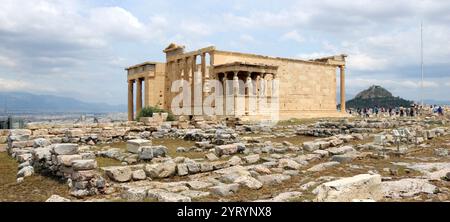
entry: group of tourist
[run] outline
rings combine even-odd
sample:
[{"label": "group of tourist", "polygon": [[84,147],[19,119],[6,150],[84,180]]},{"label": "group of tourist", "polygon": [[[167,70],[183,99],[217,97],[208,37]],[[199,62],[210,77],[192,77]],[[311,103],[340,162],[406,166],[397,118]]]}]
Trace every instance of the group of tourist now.
[{"label": "group of tourist", "polygon": [[[383,116],[384,117],[413,117],[422,115],[427,113],[426,108],[422,106],[415,104],[408,107],[402,107],[388,108],[382,107],[364,108],[350,109],[348,110],[349,114],[357,115],[361,117],[367,118],[372,116],[377,117]],[[433,114],[441,116],[445,115],[444,114],[444,109],[442,106],[432,105],[429,110]]]}]

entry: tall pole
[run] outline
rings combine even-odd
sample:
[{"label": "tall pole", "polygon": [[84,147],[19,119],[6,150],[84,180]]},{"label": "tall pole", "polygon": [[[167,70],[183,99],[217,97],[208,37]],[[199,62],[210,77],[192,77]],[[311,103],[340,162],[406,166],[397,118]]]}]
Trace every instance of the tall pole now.
[{"label": "tall pole", "polygon": [[423,54],[423,22],[421,22],[421,104],[423,108],[424,103],[423,94],[424,94],[423,90],[424,84],[424,71]]}]

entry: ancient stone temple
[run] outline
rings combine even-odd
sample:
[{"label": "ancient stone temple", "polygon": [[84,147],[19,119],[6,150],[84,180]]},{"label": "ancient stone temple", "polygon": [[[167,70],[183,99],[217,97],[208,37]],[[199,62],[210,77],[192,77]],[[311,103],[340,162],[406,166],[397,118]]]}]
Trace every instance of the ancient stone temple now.
[{"label": "ancient stone temple", "polygon": [[[212,46],[189,52],[184,52],[184,46],[177,45],[172,43],[163,51],[166,55],[166,63],[147,62],[126,68],[128,77],[128,120],[133,120],[136,113],[140,112],[143,106],[157,106],[171,111],[174,107],[173,101],[178,95],[187,92],[182,90],[174,92],[174,81],[183,80],[188,84],[191,101],[187,102],[187,107],[180,106],[192,112],[178,115],[195,116],[213,115],[219,117],[237,117],[250,120],[259,120],[269,118],[266,114],[273,111],[258,112],[260,100],[252,100],[264,96],[269,101],[277,101],[277,111],[280,119],[322,117],[333,117],[345,115],[345,103],[345,64],[346,55],[339,55],[309,60],[292,59],[218,50]],[[213,114],[206,114],[202,105],[212,93],[216,96],[211,106],[221,111]],[[341,113],[336,109],[337,70],[340,74],[340,89]],[[221,87],[215,87],[211,84],[211,80],[221,83]],[[256,101],[256,107],[251,101]],[[196,88],[201,88],[199,92]],[[221,94],[217,94],[219,89]]]}]

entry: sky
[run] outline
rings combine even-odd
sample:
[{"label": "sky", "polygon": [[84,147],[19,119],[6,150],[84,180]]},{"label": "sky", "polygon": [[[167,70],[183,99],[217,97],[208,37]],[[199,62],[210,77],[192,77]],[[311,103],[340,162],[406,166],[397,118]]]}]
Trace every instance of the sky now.
[{"label": "sky", "polygon": [[[90,102],[105,102],[111,104],[125,104],[127,100],[126,67],[146,61],[165,61],[165,56],[162,51],[171,42],[185,45],[187,51],[212,45],[219,49],[290,58],[308,59],[337,54],[348,54],[346,77],[347,94],[353,95],[372,85],[381,85],[397,96],[418,101],[422,94],[425,99],[450,100],[450,1],[428,0],[325,0],[321,1],[267,0],[195,0],[191,1],[169,0],[0,0],[0,91],[21,91],[34,93],[67,96]],[[420,22],[423,22],[425,76],[423,94],[420,90]]]}]

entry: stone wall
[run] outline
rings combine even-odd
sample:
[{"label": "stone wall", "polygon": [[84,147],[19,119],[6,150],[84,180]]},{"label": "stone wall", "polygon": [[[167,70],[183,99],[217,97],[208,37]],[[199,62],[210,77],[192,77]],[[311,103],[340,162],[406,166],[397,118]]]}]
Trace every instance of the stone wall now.
[{"label": "stone wall", "polygon": [[10,130],[10,134],[8,138],[8,145],[7,150],[9,154],[19,162],[17,177],[17,181],[20,182],[26,177],[33,175],[35,172],[50,176],[54,176],[67,181],[71,190],[72,195],[78,197],[93,195],[103,192],[107,184],[97,171],[97,163],[93,154],[88,152],[84,153],[79,150],[79,144],[63,143],[52,144],[48,139],[42,138],[31,139],[32,135],[32,131],[27,129],[18,129],[14,130]]},{"label": "stone wall", "polygon": [[276,58],[239,53],[234,53],[219,51],[216,50],[214,60],[215,65],[225,64],[238,61],[258,64],[259,63],[278,66],[277,78],[280,80],[280,114],[282,119],[302,117],[338,116],[336,109],[336,66],[327,65],[310,62],[304,62],[296,60]]}]

